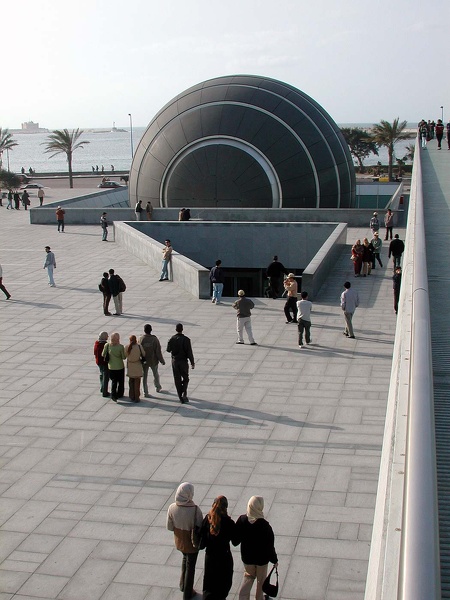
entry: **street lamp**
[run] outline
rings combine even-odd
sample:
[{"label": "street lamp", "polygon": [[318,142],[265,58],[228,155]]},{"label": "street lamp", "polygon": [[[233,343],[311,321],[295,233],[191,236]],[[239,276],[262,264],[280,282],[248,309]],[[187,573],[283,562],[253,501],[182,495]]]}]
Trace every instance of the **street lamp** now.
[{"label": "street lamp", "polygon": [[133,160],[134,150],[133,145],[133,141],[132,122],[132,117],[131,113],[128,113],[129,118],[130,122],[130,133],[131,151],[131,156]]},{"label": "street lamp", "polygon": [[444,123],[444,108],[443,106],[439,107],[441,108],[441,115],[442,123]]}]

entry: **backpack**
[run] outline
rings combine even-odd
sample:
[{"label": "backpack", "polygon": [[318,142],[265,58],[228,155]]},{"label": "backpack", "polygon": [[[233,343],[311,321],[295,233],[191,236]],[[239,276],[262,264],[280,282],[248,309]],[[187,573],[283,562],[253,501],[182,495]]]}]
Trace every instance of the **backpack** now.
[{"label": "backpack", "polygon": [[118,281],[119,289],[119,293],[127,291],[126,290],[126,285],[122,278],[118,275],[116,275]]}]

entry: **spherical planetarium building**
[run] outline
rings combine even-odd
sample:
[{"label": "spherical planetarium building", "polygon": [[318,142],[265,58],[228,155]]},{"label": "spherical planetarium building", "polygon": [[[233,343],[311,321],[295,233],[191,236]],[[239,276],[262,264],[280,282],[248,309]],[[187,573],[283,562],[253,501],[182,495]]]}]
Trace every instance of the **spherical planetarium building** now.
[{"label": "spherical planetarium building", "polygon": [[353,207],[355,202],[355,179],[353,162],[347,145],[337,125],[322,107],[310,97],[296,88],[276,80],[258,76],[236,75],[211,79],[190,88],[173,99],[151,121],[138,146],[133,161],[129,180],[130,203],[151,201],[154,207],[312,208]]}]

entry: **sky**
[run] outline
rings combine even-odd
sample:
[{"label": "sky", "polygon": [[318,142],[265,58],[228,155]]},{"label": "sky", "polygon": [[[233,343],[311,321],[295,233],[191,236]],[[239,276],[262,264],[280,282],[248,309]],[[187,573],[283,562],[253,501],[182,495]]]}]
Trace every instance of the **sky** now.
[{"label": "sky", "polygon": [[16,0],[2,3],[0,127],[18,130],[24,121],[32,120],[49,129],[77,128],[129,127],[131,113],[133,126],[147,126],[156,113],[175,96],[192,86],[211,78],[236,74],[260,75],[280,80],[298,88],[318,102],[337,123],[374,123],[399,117],[410,122],[439,118],[444,105],[444,120],[450,118],[449,36],[450,0],[375,0],[190,0]]}]

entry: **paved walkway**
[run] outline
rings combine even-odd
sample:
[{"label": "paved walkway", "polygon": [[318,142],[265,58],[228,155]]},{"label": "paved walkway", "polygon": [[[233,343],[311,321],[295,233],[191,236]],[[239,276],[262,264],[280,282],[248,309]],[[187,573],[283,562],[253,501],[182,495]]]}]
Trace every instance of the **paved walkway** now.
[{"label": "paved walkway", "polygon": [[[51,226],[28,225],[26,214],[0,208],[0,260],[11,301],[0,298],[1,337],[0,386],[1,459],[0,496],[0,600],[60,599],[69,600],[164,600],[181,598],[178,586],[181,555],[174,549],[172,535],[165,528],[165,515],[179,481],[194,482],[197,501],[205,513],[218,493],[227,495],[232,518],[244,513],[248,498],[254,494],[264,495],[267,515],[275,531],[280,564],[280,600],[359,600],[363,599],[392,354],[395,318],[392,306],[391,269],[386,269],[387,251],[383,250],[384,268],[365,279],[354,279],[347,249],[314,305],[312,336],[314,345],[299,351],[295,326],[285,325],[281,300],[257,299],[252,326],[259,347],[235,346],[235,313],[228,298],[221,306],[194,299],[172,283],[158,283],[158,275],[114,243],[102,243],[100,227],[70,227],[61,235]],[[191,377],[189,405],[181,406],[177,401],[169,363],[161,369],[164,392],[135,405],[104,400],[98,393],[98,374],[91,350],[100,330],[120,331],[123,341],[149,321],[164,345],[180,320],[195,349],[196,368]],[[97,284],[103,271],[113,266],[127,283],[123,318],[103,317]],[[360,293],[361,303],[354,320],[356,341],[342,337],[343,321],[338,302],[344,280],[350,279]],[[56,252],[56,288],[49,288],[42,264],[47,243]],[[239,552],[235,551],[235,576],[230,600],[236,599],[242,573]],[[201,591],[203,554],[199,557],[195,587]],[[350,239],[369,234],[368,229],[350,230]]]}]

